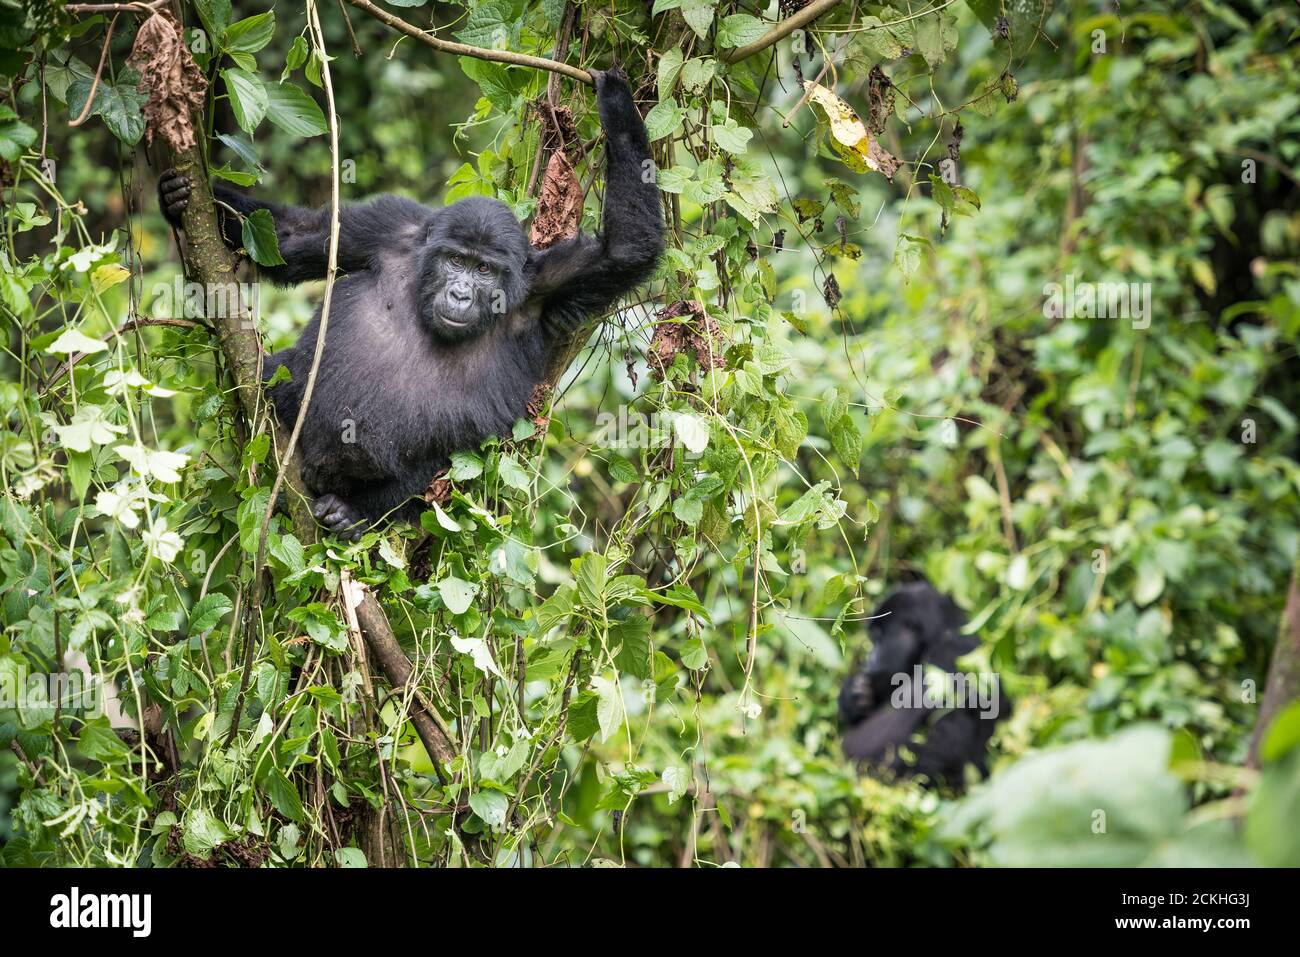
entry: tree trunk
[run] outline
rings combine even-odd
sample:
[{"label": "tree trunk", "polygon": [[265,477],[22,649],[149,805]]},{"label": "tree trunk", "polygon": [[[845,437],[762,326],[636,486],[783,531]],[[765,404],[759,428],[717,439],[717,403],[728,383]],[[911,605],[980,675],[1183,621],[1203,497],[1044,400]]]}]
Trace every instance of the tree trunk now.
[{"label": "tree trunk", "polygon": [[1263,736],[1274,719],[1286,705],[1300,697],[1300,560],[1293,569],[1279,631],[1247,760],[1247,767],[1259,767],[1259,749]]}]

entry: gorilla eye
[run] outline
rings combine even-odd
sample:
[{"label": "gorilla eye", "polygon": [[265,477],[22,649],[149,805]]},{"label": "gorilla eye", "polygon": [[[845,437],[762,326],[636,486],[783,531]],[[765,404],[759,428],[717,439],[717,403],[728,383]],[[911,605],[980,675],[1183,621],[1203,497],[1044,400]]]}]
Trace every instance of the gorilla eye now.
[{"label": "gorilla eye", "polygon": [[463,266],[463,258],[459,255],[452,255],[450,258],[450,262],[454,265],[459,266]]},{"label": "gorilla eye", "polygon": [[485,263],[480,263],[477,269],[478,272],[485,275],[491,273],[491,268]]}]

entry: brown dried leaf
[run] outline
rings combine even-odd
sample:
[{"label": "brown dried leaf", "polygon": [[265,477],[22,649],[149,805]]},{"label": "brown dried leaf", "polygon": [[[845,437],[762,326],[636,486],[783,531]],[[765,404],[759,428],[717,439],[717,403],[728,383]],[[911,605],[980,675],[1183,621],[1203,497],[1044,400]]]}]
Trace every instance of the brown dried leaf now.
[{"label": "brown dried leaf", "polygon": [[445,506],[450,502],[451,490],[451,482],[446,476],[449,469],[443,468],[431,480],[424,493],[424,499],[428,504],[436,503],[441,506]]},{"label": "brown dried leaf", "polygon": [[695,300],[679,300],[667,306],[656,315],[657,320],[648,355],[652,373],[657,379],[662,379],[678,354],[685,352],[693,353],[699,366],[704,369],[726,368],[724,353],[728,344],[726,337],[715,319],[707,313],[702,303]]},{"label": "brown dried leaf", "polygon": [[895,113],[895,92],[891,81],[878,64],[869,72],[868,84],[869,118],[867,124],[868,130],[877,135],[883,134],[888,120]]},{"label": "brown dried leaf", "polygon": [[526,413],[538,429],[536,436],[540,437],[545,435],[549,422],[549,417],[543,414],[549,401],[552,387],[545,382],[536,384],[526,406]]},{"label": "brown dried leaf", "polygon": [[841,291],[834,273],[828,273],[823,289],[823,297],[829,307],[834,309],[842,299]]},{"label": "brown dried leaf", "polygon": [[542,122],[542,146],[547,150],[552,151],[560,149],[570,150],[577,142],[576,127],[572,109],[564,105],[553,106],[543,98],[533,103],[533,107]]},{"label": "brown dried leaf", "polygon": [[197,145],[191,113],[202,112],[207,83],[184,42],[181,27],[168,11],[159,9],[140,26],[127,62],[142,75],[137,90],[148,95],[143,111],[146,124],[146,141],[151,145],[155,135],[161,136],[176,153],[190,149]]},{"label": "brown dried leaf", "polygon": [[571,165],[563,152],[555,151],[551,156],[547,164],[539,196],[537,210],[530,232],[530,242],[535,248],[542,249],[576,235],[579,228],[583,203],[582,191]]}]

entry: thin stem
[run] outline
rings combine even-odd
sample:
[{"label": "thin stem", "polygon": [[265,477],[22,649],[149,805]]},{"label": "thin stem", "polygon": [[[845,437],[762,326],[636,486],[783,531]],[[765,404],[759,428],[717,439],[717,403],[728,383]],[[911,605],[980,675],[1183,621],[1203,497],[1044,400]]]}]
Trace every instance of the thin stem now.
[{"label": "thin stem", "polygon": [[379,8],[367,0],[346,0],[349,4],[391,27],[439,51],[480,59],[545,70],[565,75],[579,82],[594,86],[594,81],[588,71],[558,61],[505,50],[488,49],[441,39]]}]

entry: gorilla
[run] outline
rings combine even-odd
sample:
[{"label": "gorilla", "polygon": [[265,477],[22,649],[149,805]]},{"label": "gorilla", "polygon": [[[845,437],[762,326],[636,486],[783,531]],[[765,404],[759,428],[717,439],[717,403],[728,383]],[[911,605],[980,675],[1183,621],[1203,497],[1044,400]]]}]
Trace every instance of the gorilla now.
[{"label": "gorilla", "polygon": [[957,659],[978,647],[977,639],[960,633],[966,618],[953,601],[923,580],[897,588],[878,606],[869,627],[873,647],[864,665],[847,679],[839,694],[839,714],[845,755],[862,766],[892,778],[920,778],[928,785],[962,789],[968,764],[982,776],[987,773],[986,750],[997,720],[1005,716],[1009,704],[997,687],[975,707],[969,694],[951,710],[922,697],[918,679],[926,665],[955,675]]},{"label": "gorilla", "polygon": [[[529,244],[522,226],[503,202],[475,196],[436,210],[392,194],[340,208],[339,269],[318,376],[300,438],[303,481],[313,499],[313,513],[331,532],[351,541],[386,516],[415,522],[423,509],[422,492],[455,451],[477,448],[485,438],[509,433],[545,373],[552,351],[589,317],[602,314],[651,275],[664,246],[662,213],[645,129],[624,73],[618,67],[593,72],[600,121],[607,140],[607,168],[602,230],[596,238],[582,234],[539,251]],[[225,242],[235,250],[241,246],[241,217],[261,208],[271,211],[284,264],[261,269],[274,283],[287,284],[326,277],[331,210],[311,210],[258,200],[218,186],[215,190]],[[278,419],[288,427],[297,419],[319,329],[319,309],[294,346],[268,358],[266,379],[285,366],[292,377],[269,388]],[[160,204],[169,222],[178,228],[193,184],[171,169],[159,181]]]}]

